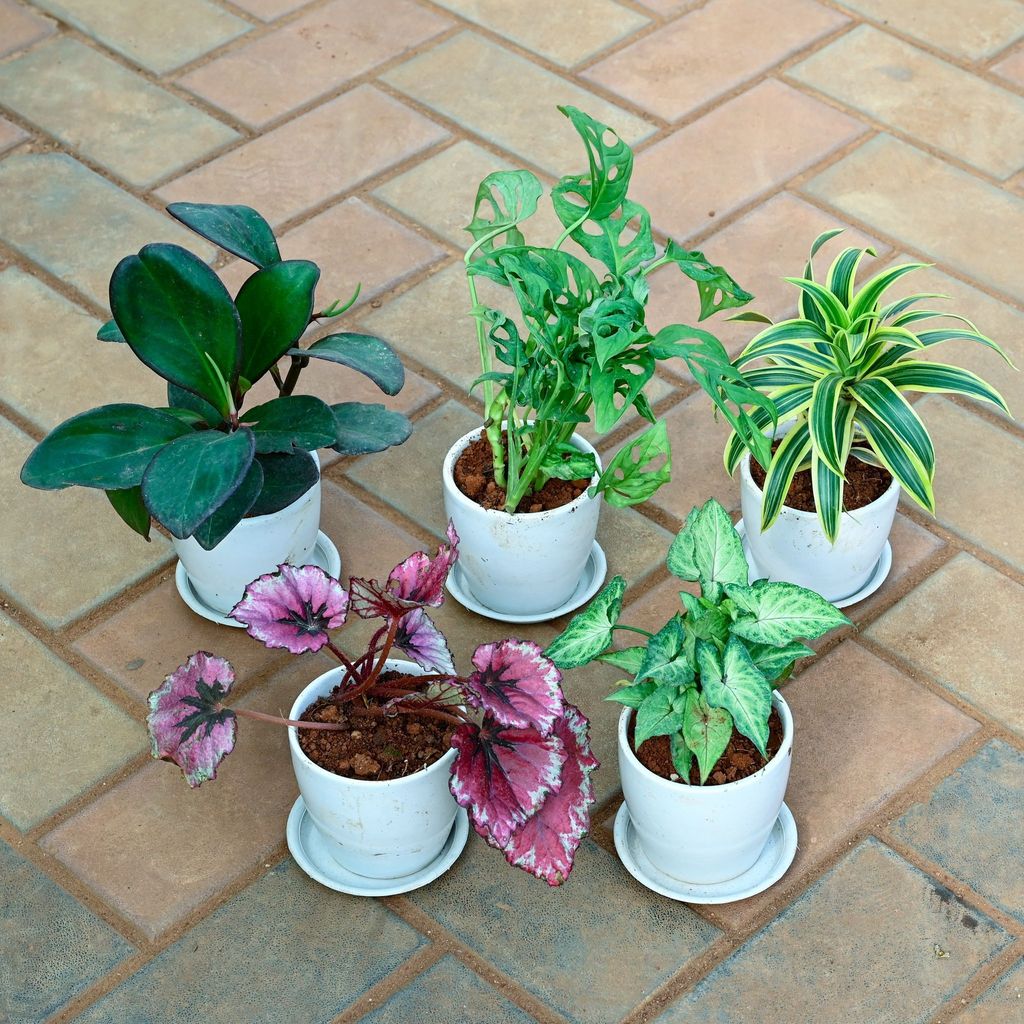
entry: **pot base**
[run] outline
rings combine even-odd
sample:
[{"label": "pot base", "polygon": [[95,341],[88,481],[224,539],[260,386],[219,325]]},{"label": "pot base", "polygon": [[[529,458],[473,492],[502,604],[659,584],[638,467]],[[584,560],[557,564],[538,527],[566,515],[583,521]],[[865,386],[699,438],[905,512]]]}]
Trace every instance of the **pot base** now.
[{"label": "pot base", "polygon": [[[842,609],[859,603],[877,591],[886,580],[891,570],[893,558],[891,544],[887,539],[879,559],[864,585],[855,592],[843,598],[830,602],[838,608]],[[746,537],[745,524],[741,518],[734,526],[742,541],[743,548],[750,570],[749,579],[767,578],[758,567]]]},{"label": "pot base", "polygon": [[489,619],[510,623],[531,623],[547,621],[572,612],[591,599],[601,587],[607,574],[607,560],[601,546],[595,541],[576,589],[564,604],[550,611],[532,614],[516,614],[494,611],[479,602],[466,585],[457,562],[445,583],[448,593],[465,608]]},{"label": "pot base", "polygon": [[614,827],[614,842],[620,859],[627,871],[646,888],[674,900],[695,904],[725,904],[748,898],[765,890],[782,878],[792,863],[797,849],[797,827],[791,812],[784,802],[761,855],[752,867],[738,876],[725,882],[707,884],[687,883],[667,875],[652,864],[642,850],[632,823],[627,804],[623,803],[616,815]]},{"label": "pot base", "polygon": [[[233,619],[208,606],[198,595],[191,583],[183,563],[179,559],[175,573],[175,582],[179,595],[188,607],[199,616],[218,624],[238,628],[245,628],[244,624]],[[311,556],[312,562],[337,579],[341,571],[341,558],[337,548],[324,532],[319,530],[315,547]]]},{"label": "pot base", "polygon": [[456,861],[465,847],[469,832],[468,814],[464,808],[459,808],[451,832],[438,857],[424,868],[411,874],[396,878],[372,879],[345,869],[330,854],[300,795],[292,808],[286,825],[286,838],[289,849],[298,866],[312,879],[333,890],[356,896],[381,897],[405,893],[425,886],[447,871]]}]

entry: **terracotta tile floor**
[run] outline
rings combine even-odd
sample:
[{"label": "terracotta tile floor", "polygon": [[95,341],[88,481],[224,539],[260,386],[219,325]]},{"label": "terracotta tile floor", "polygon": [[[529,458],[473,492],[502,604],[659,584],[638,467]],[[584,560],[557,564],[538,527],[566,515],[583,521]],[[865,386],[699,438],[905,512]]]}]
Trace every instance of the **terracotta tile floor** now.
[{"label": "terracotta tile floor", "polygon": [[[572,102],[613,123],[636,148],[635,195],[651,208],[656,234],[703,248],[757,295],[757,308],[782,316],[793,302],[780,278],[797,272],[813,234],[836,225],[888,262],[910,256],[936,265],[913,290],[941,290],[1024,363],[1024,3],[1015,0],[329,0],[0,0],[0,441],[0,740],[0,1022],[132,1022],[646,1022],[921,1024],[1024,1021],[1024,744],[1021,655],[1024,564],[1017,499],[1024,498],[1024,380],[979,352],[952,353],[1005,390],[1013,419],[936,396],[922,402],[938,446],[937,520],[905,505],[894,534],[897,567],[882,591],[851,611],[858,628],[827,640],[787,688],[798,723],[790,800],[802,835],[798,859],[778,887],[744,903],[715,909],[673,903],[637,886],[615,858],[610,825],[620,799],[614,763],[599,778],[600,807],[570,883],[555,891],[502,865],[475,839],[447,877],[415,895],[367,903],[317,887],[290,863],[282,831],[295,788],[280,735],[248,736],[221,783],[196,794],[144,752],[144,694],[196,647],[222,648],[246,675],[242,700],[254,707],[282,707],[319,663],[284,660],[197,619],[175,597],[170,546],[131,538],[96,495],[27,492],[16,479],[28,446],[58,420],[106,400],[156,400],[155,383],[93,339],[113,264],[147,240],[182,241],[182,231],[159,211],[169,200],[251,202],[346,296],[361,277],[364,295],[346,322],[387,335],[408,363],[410,386],[394,403],[418,423],[413,441],[390,454],[330,463],[322,518],[352,569],[370,574],[440,533],[439,457],[479,415],[463,388],[477,373],[459,247],[479,178],[489,170],[526,165],[543,177],[582,170],[577,139],[554,105]],[[674,437],[677,476],[647,507],[606,515],[601,535],[612,569],[632,577],[637,619],[654,622],[676,598],[661,556],[692,502],[714,495],[736,509],[738,489],[720,470],[721,431],[684,368],[668,367],[653,396]],[[613,761],[615,709],[601,701],[614,671],[574,672],[566,687],[591,713],[599,753]],[[460,656],[499,628],[449,603],[440,616]],[[652,321],[695,320],[693,298],[659,278],[652,293]],[[320,386],[325,394],[375,400],[341,370]],[[736,352],[745,332],[719,317],[709,325]],[[558,623],[523,631],[544,643]]]}]

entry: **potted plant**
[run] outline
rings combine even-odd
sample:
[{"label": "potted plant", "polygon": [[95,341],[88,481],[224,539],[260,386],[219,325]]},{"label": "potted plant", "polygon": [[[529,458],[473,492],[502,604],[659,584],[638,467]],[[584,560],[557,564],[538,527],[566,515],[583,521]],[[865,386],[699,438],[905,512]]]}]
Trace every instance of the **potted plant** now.
[{"label": "potted plant", "polygon": [[[400,892],[426,883],[457,857],[462,845],[439,867],[459,807],[466,808],[475,830],[512,863],[557,886],[568,877],[576,850],[588,828],[594,789],[589,777],[598,764],[590,749],[587,718],[562,695],[560,672],[536,644],[510,638],[476,648],[471,675],[457,676],[446,640],[425,609],[442,604],[444,583],[457,558],[458,537],[449,523],[448,540],[433,559],[419,551],[395,567],[385,581],[352,578],[348,590],[317,566],[285,566],[250,583],[232,615],[266,646],[300,654],[327,648],[341,665],[315,679],[297,696],[288,719],[223,704],[235,677],[225,660],[198,651],[150,695],[148,722],[154,756],[176,762],[192,787],[215,777],[218,763],[234,746],[237,716],[288,726],[293,767],[301,794],[291,821],[308,814],[315,836],[289,826],[289,843],[299,863],[333,887],[356,893]],[[328,634],[343,625],[350,612],[379,624],[362,654],[349,658]],[[398,651],[412,662],[392,660]]]},{"label": "potted plant", "polygon": [[[730,475],[740,466],[742,513],[747,542],[759,570],[772,578],[810,586],[832,601],[849,601],[873,577],[879,586],[886,572],[875,572],[891,529],[901,488],[924,509],[934,514],[935,453],[928,432],[906,395],[915,391],[960,394],[1007,409],[1001,394],[975,374],[959,367],[922,358],[934,345],[956,339],[984,344],[1009,361],[1002,349],[962,316],[919,306],[920,301],[944,296],[918,293],[883,305],[882,297],[896,281],[927,264],[909,263],[886,269],[857,288],[855,279],[860,260],[873,249],[845,248],[833,261],[824,284],[814,281],[812,260],[823,244],[840,232],[832,230],[816,238],[802,278],[786,278],[799,289],[799,317],[774,323],[758,313],[744,313],[736,318],[768,324],[734,361],[748,383],[772,400],[783,426],[767,459],[762,448],[745,454],[749,439],[733,431],[726,444],[725,465]],[[769,414],[756,407],[751,414],[762,430],[775,432]],[[942,317],[958,323],[922,329],[923,322]]]},{"label": "potted plant", "polygon": [[[747,402],[772,407],[735,372],[721,343],[708,332],[677,323],[652,334],[645,321],[649,275],[671,264],[696,283],[702,318],[752,298],[722,268],[670,241],[660,256],[655,249],[648,210],[626,197],[633,166],[633,152],[610,128],[573,107],[561,107],[585,144],[588,172],[564,177],[551,189],[551,203],[565,229],[551,247],[526,244],[520,225],[536,211],[543,189],[535,175],[525,170],[490,173],[479,185],[465,260],[482,369],[474,386],[482,385],[485,424],[454,443],[443,465],[443,484],[447,515],[454,520],[465,545],[459,579],[486,611],[518,615],[562,612],[593,551],[601,496],[617,507],[643,502],[670,478],[670,447],[664,423],[657,422],[644,390],[659,361],[680,356],[722,413],[751,446],[768,448],[743,407]],[[595,449],[574,430],[591,418],[600,434],[612,430],[632,408],[651,424],[639,437],[620,448],[603,471]],[[480,303],[475,283],[481,276],[510,289],[518,319]],[[576,244],[584,259],[562,249],[568,240]],[[605,266],[603,279],[590,268],[595,260]]]},{"label": "potted plant", "polygon": [[[619,763],[627,816],[646,862],[663,876],[685,885],[710,887],[745,874],[758,861],[782,809],[793,750],[793,717],[775,685],[788,676],[796,659],[815,653],[797,638],[815,638],[849,620],[818,594],[791,584],[759,580],[748,584],[748,568],[740,538],[722,506],[712,500],[693,509],[669,548],[666,566],[679,579],[700,583],[700,597],[681,591],[682,608],[655,634],[619,622],[625,581],[615,576],[585,611],[576,616],[547,649],[547,656],[563,670],[584,665],[596,659],[613,664],[629,676],[608,699],[625,705],[619,721]],[[620,650],[610,649],[616,630],[643,635],[645,643]],[[617,824],[617,845],[625,860],[621,827]],[[646,883],[651,879],[640,870],[636,876]]]},{"label": "potted plant", "polygon": [[[317,448],[331,448],[346,456],[381,450],[404,441],[412,429],[406,417],[381,405],[352,402],[329,405],[318,398],[294,393],[301,371],[312,358],[342,364],[370,378],[387,395],[397,394],[404,382],[403,366],[384,340],[360,334],[333,334],[300,348],[298,342],[311,324],[342,314],[356,298],[315,310],[314,294],[321,270],[307,260],[282,260],[271,226],[250,207],[175,203],[167,211],[191,229],[256,267],[233,299],[215,272],[197,256],[175,244],[151,244],[118,262],[110,281],[111,320],[98,331],[99,340],[125,343],[139,359],[167,381],[167,406],[156,409],[129,403],[107,405],[72,417],[51,431],[32,452],[20,473],[23,483],[46,490],[78,485],[104,490],[117,514],[148,541],[153,519],[169,532],[193,588],[205,607],[220,615],[233,608],[248,581],[284,561],[307,562],[318,539],[320,498]],[[245,410],[245,394],[269,372],[277,387],[279,397]]]}]

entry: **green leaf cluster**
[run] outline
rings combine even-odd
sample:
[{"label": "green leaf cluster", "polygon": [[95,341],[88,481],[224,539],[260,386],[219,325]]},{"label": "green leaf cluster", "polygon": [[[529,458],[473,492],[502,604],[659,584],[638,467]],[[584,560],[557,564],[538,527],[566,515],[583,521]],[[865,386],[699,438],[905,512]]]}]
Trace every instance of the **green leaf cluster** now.
[{"label": "green leaf cluster", "polygon": [[[756,313],[736,317],[769,324],[750,342],[734,363],[747,382],[773,401],[779,420],[791,419],[795,422],[774,453],[752,448],[753,455],[766,471],[761,528],[765,530],[777,519],[796,472],[810,470],[819,519],[826,535],[834,544],[840,528],[847,465],[851,456],[886,469],[919,506],[934,514],[935,451],[927,430],[906,395],[917,391],[964,395],[1008,411],[1001,394],[972,372],[927,358],[932,346],[949,341],[968,341],[989,347],[1010,363],[1000,346],[959,315],[920,306],[921,301],[945,296],[924,292],[883,304],[883,295],[904,276],[928,265],[908,262],[885,270],[859,286],[854,282],[862,259],[873,249],[844,248],[833,261],[823,284],[814,280],[813,257],[839,230],[821,234],[814,242],[802,277],[785,279],[799,290],[799,316],[776,323]],[[732,474],[750,440],[734,429],[725,445],[725,467]],[[763,432],[774,426],[768,414],[756,407],[751,415]],[[957,322],[955,326],[924,326],[938,317]]]},{"label": "green leaf cluster", "polygon": [[[528,245],[520,225],[535,213],[544,190],[537,177],[525,170],[491,173],[480,183],[469,231],[474,240],[465,257],[482,370],[474,385],[483,388],[487,433],[492,449],[497,483],[506,490],[506,510],[514,513],[523,499],[551,478],[591,479],[598,469],[592,456],[574,457],[568,440],[579,424],[592,421],[598,433],[611,432],[632,409],[652,425],[619,453],[595,482],[592,493],[603,493],[610,503],[620,507],[645,501],[671,476],[671,449],[663,426],[656,423],[645,389],[661,359],[682,358],[739,435],[753,445],[764,442],[746,407],[752,404],[772,419],[773,406],[735,370],[722,344],[708,332],[676,325],[653,334],[645,322],[651,272],[672,264],[697,285],[701,320],[723,309],[741,306],[752,298],[723,268],[671,241],[659,257],[647,209],[627,197],[634,162],[631,148],[610,128],[575,107],[561,107],[583,142],[588,163],[585,173],[563,176],[550,191],[550,202],[564,230],[551,247]],[[515,304],[514,317],[478,302],[476,283],[481,276],[509,289]],[[576,244],[578,256],[561,248],[567,241]],[[508,432],[507,460],[502,431]]]},{"label": "green leaf cluster", "polygon": [[[247,206],[177,203],[167,207],[173,217],[255,268],[233,298],[209,265],[179,245],[152,244],[121,260],[110,278],[111,319],[98,330],[99,340],[122,344],[167,382],[168,406],[158,409],[127,403],[108,405],[80,414],[59,425],[33,450],[21,472],[24,484],[49,490],[76,485],[104,489],[114,510],[134,530],[148,539],[153,519],[178,538],[193,537],[207,550],[217,545],[243,517],[268,514],[287,506],[317,482],[319,472],[309,453],[328,446],[343,454],[364,454],[404,442],[412,430],[407,418],[380,405],[351,402],[330,405],[318,398],[293,393],[303,368],[313,359],[342,364],[371,379],[387,395],[395,395],[404,384],[404,369],[386,342],[364,334],[334,333],[303,349],[298,342],[310,323],[343,313],[355,298],[314,312],[314,297],[321,270],[308,260],[282,260],[272,228],[260,214]],[[248,390],[269,372],[277,386],[279,396],[252,409],[243,409]],[[290,363],[285,374],[278,365],[286,356]]]},{"label": "green leaf cluster", "polygon": [[617,575],[550,645],[545,654],[561,669],[571,669],[601,659],[629,675],[608,699],[636,709],[635,747],[655,736],[669,736],[674,764],[682,781],[689,781],[692,759],[696,759],[701,784],[705,782],[736,731],[749,738],[766,757],[773,685],[788,675],[797,659],[814,653],[799,638],[814,639],[850,620],[817,593],[791,584],[748,579],[748,568],[741,540],[723,506],[713,500],[693,509],[669,548],[666,567],[681,580],[700,583],[700,596],[680,591],[681,607],[656,634],[647,633],[644,646],[612,649],[615,631],[646,632],[619,622],[626,582]]}]

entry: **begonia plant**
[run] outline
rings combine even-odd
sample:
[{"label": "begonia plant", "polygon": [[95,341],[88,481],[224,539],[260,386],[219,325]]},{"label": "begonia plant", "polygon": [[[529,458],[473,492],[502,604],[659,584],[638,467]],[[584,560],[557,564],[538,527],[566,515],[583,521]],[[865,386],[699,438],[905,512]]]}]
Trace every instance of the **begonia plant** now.
[{"label": "begonia plant", "polygon": [[[649,211],[627,196],[633,168],[633,152],[614,130],[572,106],[560,107],[584,142],[588,171],[562,177],[550,191],[550,201],[564,229],[550,247],[527,244],[520,226],[535,213],[544,190],[537,177],[525,169],[489,173],[479,185],[469,232],[474,240],[464,255],[482,370],[473,386],[482,385],[486,434],[492,454],[495,483],[506,492],[505,511],[512,512],[550,479],[591,479],[597,468],[594,455],[577,451],[570,442],[573,432],[593,414],[595,430],[609,433],[631,408],[652,425],[615,454],[593,489],[617,507],[643,502],[671,477],[671,453],[665,423],[657,421],[644,390],[660,360],[682,357],[694,378],[737,432],[753,447],[769,450],[760,430],[755,428],[744,406],[755,405],[772,417],[772,403],[742,379],[719,340],[707,331],[681,324],[667,325],[653,334],[646,321],[650,274],[671,265],[696,284],[702,320],[720,310],[741,306],[752,298],[722,267],[670,240],[660,254],[654,242]],[[476,279],[485,277],[511,290],[518,319],[479,302]],[[584,258],[562,249],[571,240]],[[604,265],[602,278],[591,268],[594,260]]]},{"label": "begonia plant", "polygon": [[[174,202],[167,211],[198,234],[255,267],[233,298],[216,273],[198,256],[175,244],[153,243],[119,261],[112,274],[109,292],[112,319],[97,332],[99,340],[120,343],[167,382],[167,406],[156,408],[121,401],[76,415],[52,430],[31,453],[20,474],[24,484],[45,490],[77,485],[104,490],[117,515],[147,540],[154,519],[178,539],[193,537],[206,550],[215,547],[244,517],[271,514],[293,503],[320,478],[310,452],[329,447],[344,455],[361,455],[404,442],[412,432],[408,418],[377,403],[345,402],[331,405],[314,396],[293,394],[303,369],[312,360],[339,363],[367,377],[387,395],[397,395],[404,383],[404,368],[392,349],[381,338],[355,333],[333,333],[302,348],[299,340],[310,325],[343,314],[357,297],[316,308],[315,293],[321,270],[308,260],[282,260],[272,228],[259,213],[247,207]],[[251,408],[243,408],[247,392],[269,373],[279,396]]]},{"label": "begonia plant", "polygon": [[[458,556],[458,538],[451,523],[435,558],[418,551],[395,567],[384,581],[352,577],[348,588],[316,566],[286,565],[251,582],[231,615],[268,648],[282,648],[296,655],[328,649],[344,667],[338,689],[326,699],[343,706],[357,700],[360,713],[379,716],[417,715],[451,724],[451,746],[456,749],[449,785],[456,802],[467,810],[476,831],[511,863],[556,886],[569,877],[575,852],[589,828],[589,809],[594,801],[591,773],[599,766],[589,747],[589,721],[561,692],[561,672],[534,642],[509,639],[479,645],[472,657],[473,672],[458,676],[447,641],[425,609],[442,605],[445,581]],[[225,704],[236,676],[226,659],[197,651],[149,696],[148,724],[154,757],[178,764],[191,787],[216,777],[218,764],[234,747],[239,716],[302,729],[336,730],[351,727],[331,722],[296,721]],[[344,625],[350,613],[380,623],[362,654],[351,659],[332,640],[329,632]],[[387,660],[399,651],[427,672],[422,675],[385,675]]]},{"label": "begonia plant", "polygon": [[[774,685],[788,676],[796,660],[814,653],[799,638],[814,639],[850,620],[816,592],[788,583],[760,579],[750,582],[742,542],[723,506],[711,499],[703,507],[694,507],[668,550],[667,567],[680,580],[700,583],[700,597],[681,590],[682,611],[674,613],[657,633],[619,623],[626,583],[617,575],[548,647],[546,653],[557,666],[568,670],[600,659],[629,673],[607,699],[636,710],[634,745],[637,750],[648,738],[668,735],[673,763],[680,782],[688,783],[692,761],[696,758],[700,783],[704,784],[732,738],[734,729],[751,741],[766,759]],[[625,630],[646,637],[643,645],[611,650],[615,632]]]}]

